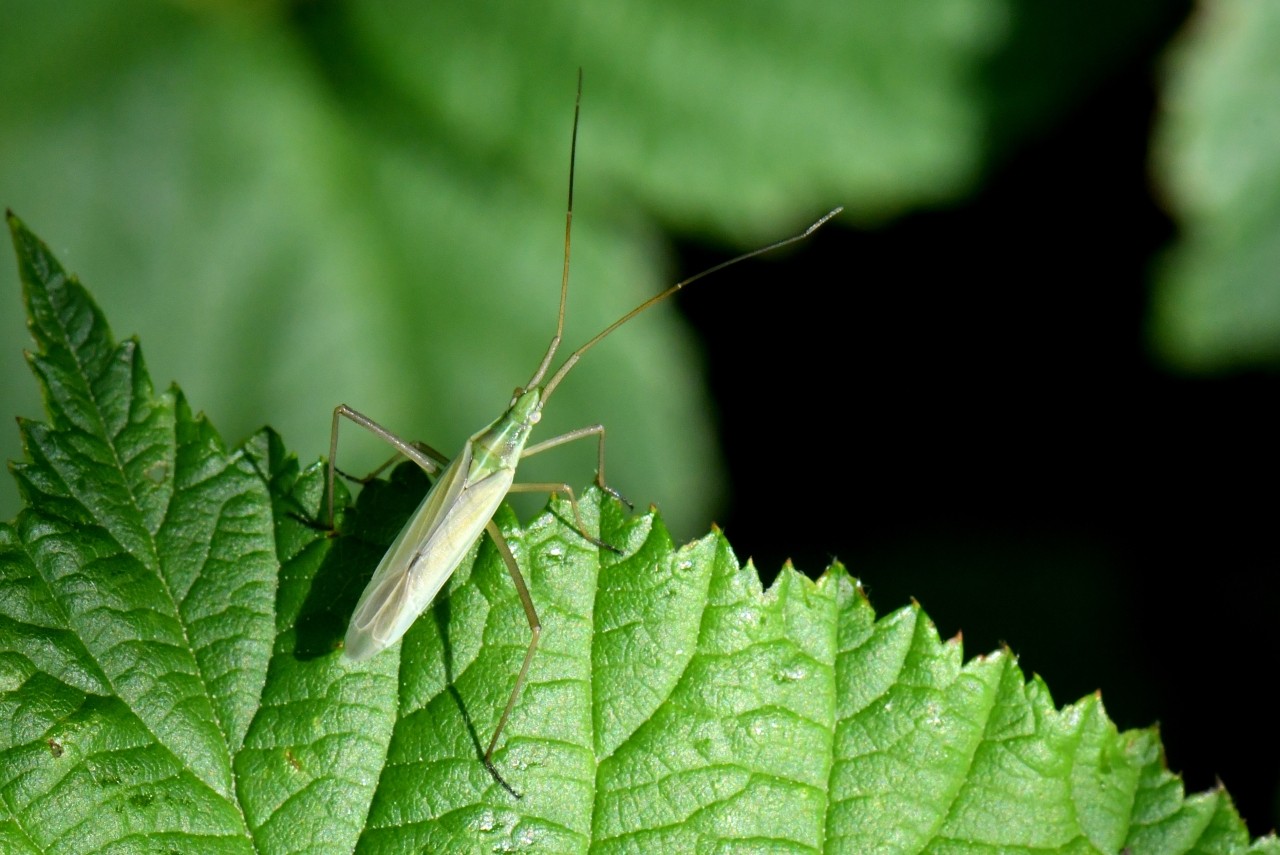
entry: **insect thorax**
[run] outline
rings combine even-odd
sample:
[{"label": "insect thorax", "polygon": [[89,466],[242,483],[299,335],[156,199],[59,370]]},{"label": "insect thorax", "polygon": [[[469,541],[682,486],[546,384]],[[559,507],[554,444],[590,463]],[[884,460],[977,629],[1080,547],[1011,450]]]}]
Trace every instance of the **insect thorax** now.
[{"label": "insect thorax", "polygon": [[541,418],[542,400],[542,389],[537,386],[518,392],[505,412],[491,424],[471,437],[474,459],[472,465],[472,473],[496,470],[502,468],[514,468],[528,440],[531,431]]}]

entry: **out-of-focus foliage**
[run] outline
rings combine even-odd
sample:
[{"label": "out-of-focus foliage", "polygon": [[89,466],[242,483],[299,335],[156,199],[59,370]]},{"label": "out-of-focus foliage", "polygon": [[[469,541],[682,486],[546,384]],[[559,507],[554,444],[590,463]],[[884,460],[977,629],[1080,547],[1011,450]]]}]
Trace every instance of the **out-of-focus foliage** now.
[{"label": "out-of-focus foliage", "polygon": [[[246,436],[266,418],[308,456],[326,448],[329,410],[345,401],[401,432],[449,450],[498,411],[514,385],[526,379],[550,334],[559,274],[569,128],[576,70],[586,71],[568,343],[576,342],[683,272],[670,269],[658,226],[713,236],[730,251],[784,235],[838,202],[848,206],[844,223],[875,223],[916,207],[953,201],[974,187],[992,151],[1005,151],[1087,91],[1157,4],[1077,4],[1068,12],[990,0],[777,4],[643,2],[437,5],[406,2],[170,6],[139,2],[71,6],[0,1],[0,200],[58,243],[71,267],[88,272],[150,346],[153,370],[162,378],[181,376],[195,406],[211,412],[232,438]],[[551,431],[601,421],[610,425],[610,479],[638,502],[658,501],[678,535],[702,531],[716,504],[716,457],[693,349],[667,316],[643,319],[592,354],[547,411]],[[36,412],[17,352],[26,342],[16,315],[5,313],[0,331],[0,376],[6,411]],[[594,466],[588,448],[530,465],[535,476],[585,482]],[[384,451],[372,440],[354,440],[344,459],[355,470],[374,465]],[[778,299],[718,283],[733,300]],[[0,456],[19,457],[13,432],[2,433]],[[14,508],[8,484],[0,494],[0,517]],[[795,290],[846,287],[840,282],[805,282]],[[11,269],[1,269],[0,288],[14,291]]]},{"label": "out-of-focus foliage", "polygon": [[1193,371],[1280,364],[1280,145],[1280,54],[1280,5],[1242,0],[1211,0],[1203,3],[1166,62],[1162,118],[1155,137],[1154,171],[1180,227],[1180,240],[1159,265],[1154,297],[1152,330],[1156,347],[1171,361]]}]

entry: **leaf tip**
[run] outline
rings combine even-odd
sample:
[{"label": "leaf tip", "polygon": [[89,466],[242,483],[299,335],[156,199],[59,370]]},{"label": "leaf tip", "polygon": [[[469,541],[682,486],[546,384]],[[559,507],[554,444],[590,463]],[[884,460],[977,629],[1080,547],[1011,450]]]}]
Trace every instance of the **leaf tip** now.
[{"label": "leaf tip", "polygon": [[28,243],[33,240],[37,240],[27,227],[23,220],[17,216],[11,208],[6,207],[5,212],[5,218],[11,234],[15,247],[21,253],[21,244],[25,242]]}]

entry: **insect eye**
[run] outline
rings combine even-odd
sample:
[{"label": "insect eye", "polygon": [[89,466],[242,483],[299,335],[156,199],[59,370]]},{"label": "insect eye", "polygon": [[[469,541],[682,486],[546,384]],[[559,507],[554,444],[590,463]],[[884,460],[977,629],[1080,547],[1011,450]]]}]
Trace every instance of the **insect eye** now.
[{"label": "insect eye", "polygon": [[529,421],[531,425],[535,425],[539,423],[541,419],[541,410],[536,410],[531,413],[530,412]]}]

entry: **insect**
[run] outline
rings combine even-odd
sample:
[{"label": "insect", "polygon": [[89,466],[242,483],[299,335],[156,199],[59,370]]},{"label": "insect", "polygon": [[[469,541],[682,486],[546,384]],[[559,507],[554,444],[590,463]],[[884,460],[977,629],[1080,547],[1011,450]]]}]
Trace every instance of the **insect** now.
[{"label": "insect", "polygon": [[472,435],[452,461],[426,444],[407,441],[343,403],[334,409],[327,480],[329,527],[334,526],[333,500],[339,425],[345,417],[395,447],[397,455],[369,478],[403,454],[435,478],[434,484],[381,560],[353,612],[344,641],[344,658],[355,662],[367,659],[395,644],[426,609],[480,536],[487,531],[509,571],[530,627],[530,641],[510,695],[482,759],[495,781],[517,799],[520,795],[502,778],[492,760],[495,749],[525,682],[543,628],[518,563],[492,517],[508,493],[531,492],[567,495],[579,534],[598,548],[619,551],[586,532],[573,489],[566,483],[513,483],[520,460],[578,440],[595,438],[598,448],[597,486],[617,499],[623,498],[605,482],[604,426],[596,423],[529,445],[529,437],[551,395],[585,353],[628,321],[692,283],[740,261],[806,238],[843,209],[833,210],[796,235],[725,261],[679,282],[632,309],[574,351],[546,379],[562,339],[567,295],[573,203],[573,178],[582,81],[580,73],[574,114],[563,270],[556,331],[531,380],[516,389],[506,409],[495,421]]}]

